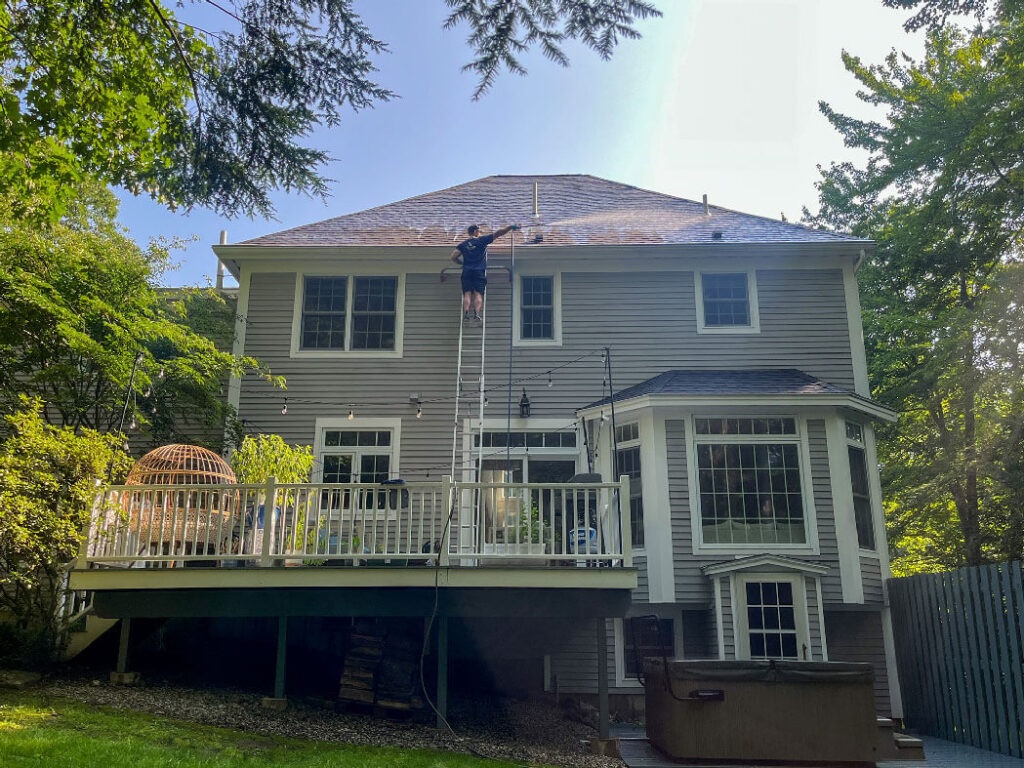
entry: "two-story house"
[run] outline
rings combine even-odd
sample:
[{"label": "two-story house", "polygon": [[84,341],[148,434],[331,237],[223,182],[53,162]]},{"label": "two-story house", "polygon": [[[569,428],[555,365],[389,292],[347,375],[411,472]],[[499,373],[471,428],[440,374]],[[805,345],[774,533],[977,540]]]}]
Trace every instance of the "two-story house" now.
[{"label": "two-story house", "polygon": [[[537,590],[564,580],[566,602],[551,607],[550,621],[592,586],[591,600],[611,602],[585,615],[610,617],[597,643],[592,623],[571,620],[526,652],[543,657],[536,684],[563,694],[597,693],[605,654],[611,695],[639,694],[638,660],[668,648],[678,657],[869,661],[875,665],[878,713],[901,715],[884,581],[889,575],[873,424],[895,415],[869,398],[856,272],[872,242],[727,210],[585,175],[487,177],[451,188],[214,249],[239,283],[235,352],[257,357],[288,381],[286,391],[259,380],[233,380],[228,395],[250,432],[278,433],[289,442],[312,445],[316,456],[314,483],[336,487],[402,478],[412,490],[451,478],[476,485],[451,514],[451,557],[495,574],[483,586],[516,617],[537,604]],[[484,327],[462,326],[461,290],[448,256],[472,223],[487,232],[517,221],[523,228],[492,244]],[[582,504],[566,498],[564,483],[585,472],[609,484],[627,475],[629,499]],[[534,513],[507,523],[515,483],[524,487],[519,502]],[[633,579],[585,584],[582,576],[625,571],[636,568]],[[603,564],[578,559],[597,551],[611,554]],[[481,654],[504,642],[496,632]],[[429,588],[429,572],[422,582],[387,582]],[[521,557],[501,571],[503,554]],[[320,568],[316,588],[330,584]],[[624,512],[609,518],[609,503]]]}]

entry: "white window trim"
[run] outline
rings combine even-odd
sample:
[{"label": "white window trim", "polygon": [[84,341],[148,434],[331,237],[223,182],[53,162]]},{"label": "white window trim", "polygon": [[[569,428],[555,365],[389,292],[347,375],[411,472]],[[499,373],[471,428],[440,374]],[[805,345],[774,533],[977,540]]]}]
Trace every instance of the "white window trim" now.
[{"label": "white window trim", "polygon": [[[733,642],[736,658],[742,660],[750,660],[746,594],[745,586],[748,582],[755,581],[780,583],[787,582],[793,586],[794,616],[796,630],[798,661],[810,661],[814,659],[814,650],[810,636],[808,623],[808,607],[806,593],[806,579],[802,573],[759,572],[751,573],[744,572],[731,574],[731,598],[733,618]],[[807,659],[802,658],[803,645],[807,647]]]},{"label": "white window trim", "polygon": [[[697,330],[698,334],[760,334],[759,309],[756,274],[756,270],[751,266],[745,269],[712,269],[698,270],[694,272],[695,299]],[[717,275],[734,274],[745,274],[747,278],[749,325],[741,326],[705,326],[702,277],[704,273]]]},{"label": "white window trim", "polygon": [[[513,345],[517,347],[562,347],[562,310],[561,287],[561,272],[548,273],[526,270],[516,275],[516,296],[513,308]],[[521,335],[522,283],[524,277],[552,277],[553,325],[553,339],[523,339]]]},{"label": "white window trim", "polygon": [[[314,458],[315,456],[314,483],[322,483],[325,433],[330,430],[342,430],[347,431],[366,430],[391,431],[391,446],[351,446],[352,450],[332,450],[330,454],[351,453],[358,457],[361,452],[372,452],[376,454],[389,453],[391,458],[389,471],[390,479],[400,477],[401,418],[356,417],[350,420],[346,417],[324,417],[316,419],[315,428]],[[333,448],[350,448],[330,446]]]},{"label": "white window trim", "polygon": [[[643,685],[638,678],[627,677],[625,671],[625,643],[624,620],[616,617],[613,621],[614,634],[613,638],[615,687],[622,688],[643,688]],[[678,658],[683,658],[682,625],[681,610],[675,611],[681,615],[665,616],[659,616],[660,619],[671,618],[673,625],[673,645],[671,657]],[[641,604],[634,604],[642,608]]]},{"label": "white window trim", "polygon": [[[318,270],[295,272],[295,294],[293,304],[290,353],[290,358],[401,358],[403,354],[404,328],[405,273],[389,273],[380,270],[352,269],[343,269],[336,267],[329,267]],[[305,277],[343,277],[347,277],[346,314],[346,326],[345,335],[346,345],[351,343],[352,304],[355,277],[397,277],[395,320],[395,348],[391,350],[377,350],[301,349],[302,313]]]},{"label": "white window trim", "polygon": [[[688,414],[684,419],[687,435],[687,462],[693,554],[727,554],[748,555],[752,553],[768,552],[775,554],[819,554],[819,546],[808,439],[806,417],[771,415],[767,418],[794,418],[796,425],[796,435],[696,435],[695,418],[708,418],[706,414]],[[737,443],[760,442],[786,442],[798,445],[799,465],[801,480],[801,493],[804,504],[806,543],[801,545],[756,543],[748,544],[713,544],[704,542],[699,489],[699,474],[696,449],[698,442],[732,442]],[[748,414],[736,416],[724,412],[710,418],[759,418]]]},{"label": "white window trim", "polygon": [[[575,460],[576,474],[581,473],[586,465],[586,460],[583,450],[583,439],[579,429],[579,422],[573,422],[573,428],[576,434],[576,447],[513,447],[507,451],[514,458],[530,458],[560,460]],[[463,422],[462,457],[462,481],[471,483],[473,470],[476,465],[477,449],[472,440],[479,430],[479,421],[475,418],[465,418]],[[570,423],[563,419],[555,419],[543,417],[531,417],[527,419],[513,417],[511,428],[513,432],[535,431],[539,432],[568,431]],[[485,432],[505,432],[508,428],[507,419],[485,419],[481,429]],[[506,455],[506,449],[484,448],[484,459],[500,458]],[[500,450],[500,456],[487,455]]]},{"label": "white window trim", "polygon": [[[878,544],[879,534],[875,518],[876,501],[870,477],[871,470],[866,442],[863,436],[866,430],[866,425],[856,422],[850,422],[858,424],[861,428],[862,439],[859,441],[847,436],[847,447],[852,446],[859,449],[863,452],[866,472],[868,480],[868,498],[870,506],[870,514],[875,548],[866,548],[861,545],[858,538],[858,546],[861,555],[878,559],[880,555],[878,551]],[[851,471],[851,498],[852,496],[852,469]],[[856,514],[854,510],[855,520],[856,526]]]}]

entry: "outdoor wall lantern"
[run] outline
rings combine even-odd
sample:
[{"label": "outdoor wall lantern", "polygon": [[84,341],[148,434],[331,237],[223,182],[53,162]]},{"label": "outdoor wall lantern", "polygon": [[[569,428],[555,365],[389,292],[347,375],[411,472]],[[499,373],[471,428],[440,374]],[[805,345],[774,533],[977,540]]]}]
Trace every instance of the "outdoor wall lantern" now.
[{"label": "outdoor wall lantern", "polygon": [[529,418],[531,414],[531,404],[524,387],[522,396],[519,402],[519,410],[521,418]]}]

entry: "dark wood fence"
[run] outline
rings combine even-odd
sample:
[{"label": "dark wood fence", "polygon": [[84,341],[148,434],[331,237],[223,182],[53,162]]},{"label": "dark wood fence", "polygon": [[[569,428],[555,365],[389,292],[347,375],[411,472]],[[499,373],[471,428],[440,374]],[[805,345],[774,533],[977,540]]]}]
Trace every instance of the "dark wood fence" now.
[{"label": "dark wood fence", "polygon": [[1024,588],[1020,561],[893,579],[888,582],[898,666],[907,726],[923,733],[1009,755],[1024,758]]}]

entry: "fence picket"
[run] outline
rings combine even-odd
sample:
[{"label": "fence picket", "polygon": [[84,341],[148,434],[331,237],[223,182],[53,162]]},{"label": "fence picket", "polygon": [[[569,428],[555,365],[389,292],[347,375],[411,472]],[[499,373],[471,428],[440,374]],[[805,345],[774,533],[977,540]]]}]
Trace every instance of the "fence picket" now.
[{"label": "fence picket", "polygon": [[971,608],[971,616],[970,627],[973,651],[971,656],[977,684],[976,689],[979,700],[979,709],[984,713],[980,723],[981,737],[984,748],[993,751],[999,751],[999,740],[994,722],[995,716],[994,696],[988,673],[987,648],[981,590],[979,584],[979,567],[966,568],[966,578],[969,591],[969,604]]},{"label": "fence picket", "polygon": [[960,654],[957,628],[959,620],[956,611],[954,592],[955,586],[949,574],[940,573],[936,575],[940,584],[945,620],[944,632],[948,651],[944,658],[948,678],[950,682],[953,718],[949,739],[955,741],[965,741],[965,726],[968,716],[968,708],[964,683],[965,677]]},{"label": "fence picket", "polygon": [[995,565],[985,565],[978,570],[981,583],[981,593],[985,603],[985,622],[988,639],[988,672],[992,685],[992,695],[995,701],[994,718],[995,731],[999,739],[999,752],[1009,755],[1013,753],[1014,747],[1010,732],[1007,705],[1006,667],[1002,663],[1002,655],[998,646],[1007,639],[1002,632],[1002,605],[998,593],[998,575]]},{"label": "fence picket", "polygon": [[1017,717],[1014,724],[1016,731],[1018,748],[1017,757],[1024,757],[1024,671],[1022,667],[1024,655],[1024,583],[1022,583],[1021,561],[1006,564],[1003,581],[1007,612],[1007,631],[1009,640],[1011,665],[1009,672],[1015,686],[1015,697]]},{"label": "fence picket", "polygon": [[945,661],[947,655],[944,643],[944,629],[948,622],[948,617],[943,610],[941,595],[941,580],[929,576],[924,579],[928,589],[926,596],[934,620],[928,633],[932,635],[932,653],[929,657],[929,663],[938,682],[938,695],[932,702],[931,707],[936,725],[935,732],[948,739],[953,730],[952,723],[953,719],[950,712],[952,683],[948,675],[948,670]]},{"label": "fence picket", "polygon": [[939,633],[938,623],[939,619],[937,603],[934,588],[934,579],[927,575],[921,575],[921,587],[918,591],[920,607],[920,617],[918,628],[924,649],[921,662],[926,671],[930,695],[930,704],[927,708],[929,729],[937,733],[943,730],[941,711],[946,692],[943,688],[939,668],[941,664],[941,649],[937,642]]}]

